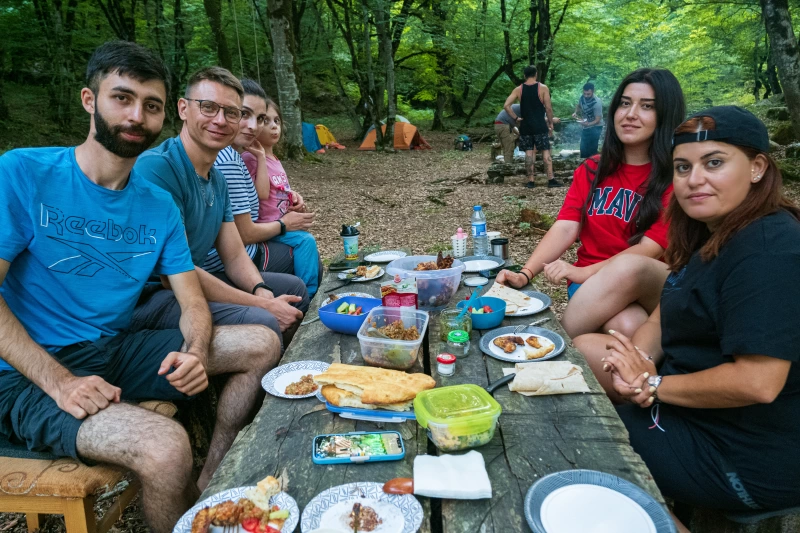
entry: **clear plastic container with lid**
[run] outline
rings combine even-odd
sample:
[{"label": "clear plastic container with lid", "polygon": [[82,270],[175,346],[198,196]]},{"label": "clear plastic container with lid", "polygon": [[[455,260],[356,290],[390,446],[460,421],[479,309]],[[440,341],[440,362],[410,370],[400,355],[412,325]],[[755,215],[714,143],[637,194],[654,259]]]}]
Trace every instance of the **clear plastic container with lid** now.
[{"label": "clear plastic container with lid", "polygon": [[465,330],[453,330],[448,333],[447,344],[448,351],[457,357],[462,358],[469,355],[470,341],[470,336]]},{"label": "clear plastic container with lid", "polygon": [[483,446],[492,440],[502,408],[486,390],[474,384],[464,384],[427,390],[418,393],[414,401],[414,410],[418,423],[428,430],[428,436],[440,450],[448,452]]}]

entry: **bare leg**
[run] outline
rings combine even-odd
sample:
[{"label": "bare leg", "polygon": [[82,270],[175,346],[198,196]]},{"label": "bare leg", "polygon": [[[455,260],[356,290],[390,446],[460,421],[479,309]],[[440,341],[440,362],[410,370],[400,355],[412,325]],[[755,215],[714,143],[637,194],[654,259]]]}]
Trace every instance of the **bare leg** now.
[{"label": "bare leg", "polygon": [[573,344],[584,356],[598,381],[605,391],[610,400],[616,404],[620,404],[624,402],[623,398],[614,390],[610,373],[604,371],[601,359],[605,357],[609,352],[605,345],[614,339],[611,335],[592,333],[579,336],[573,339]]},{"label": "bare leg", "polygon": [[542,150],[543,161],[545,168],[546,175],[548,180],[552,180],[554,178],[553,167],[553,163],[551,154],[551,150]]},{"label": "bare leg", "polygon": [[535,181],[535,169],[536,149],[532,150],[526,150],[525,163],[526,176],[527,176],[529,182],[534,183]]},{"label": "bare leg", "polygon": [[169,533],[183,513],[189,508],[199,495],[191,481],[192,457],[188,436],[183,428],[176,422],[162,415],[128,404],[113,404],[98,413],[87,418],[81,426],[77,436],[77,449],[80,456],[98,462],[109,463],[122,466],[134,472],[143,484],[142,497],[145,516],[152,531],[159,533]]},{"label": "bare leg", "polygon": [[197,483],[200,490],[204,490],[238,433],[252,418],[265,394],[260,383],[263,376],[276,365],[280,357],[280,342],[276,334],[268,327],[257,325],[215,327],[209,358],[208,375],[231,374],[220,394],[217,407],[217,417],[206,461]]},{"label": "bare leg", "polygon": [[602,331],[614,330],[620,332],[626,336],[631,338],[638,328],[646,322],[649,316],[646,310],[639,303],[632,303],[622,311],[616,315],[602,326]]},{"label": "bare leg", "polygon": [[564,313],[561,323],[567,333],[573,338],[588,333],[599,331],[601,327],[627,308],[633,303],[639,304],[645,312],[644,318],[655,309],[659,302],[661,290],[669,273],[665,264],[655,259],[633,254],[625,254],[615,258],[583,284],[570,301]]}]

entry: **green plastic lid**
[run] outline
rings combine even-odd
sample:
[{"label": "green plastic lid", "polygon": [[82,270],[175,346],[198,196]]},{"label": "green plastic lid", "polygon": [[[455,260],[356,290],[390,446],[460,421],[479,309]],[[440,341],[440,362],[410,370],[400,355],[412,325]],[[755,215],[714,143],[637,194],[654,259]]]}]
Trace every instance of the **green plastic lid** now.
[{"label": "green plastic lid", "polygon": [[448,333],[448,341],[452,342],[461,343],[465,343],[469,341],[469,335],[466,331],[462,330],[453,330]]},{"label": "green plastic lid", "polygon": [[473,384],[463,384],[426,390],[418,393],[414,401],[414,411],[418,422],[423,428],[428,428],[429,423],[448,426],[449,432],[454,436],[460,436],[476,434],[488,430],[494,423],[503,410],[498,402],[483,388]]}]

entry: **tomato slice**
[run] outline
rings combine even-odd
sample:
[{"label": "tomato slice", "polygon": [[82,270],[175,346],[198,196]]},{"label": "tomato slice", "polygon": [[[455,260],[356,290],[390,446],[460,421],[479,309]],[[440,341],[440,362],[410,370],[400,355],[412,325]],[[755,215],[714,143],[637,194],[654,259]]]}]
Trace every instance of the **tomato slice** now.
[{"label": "tomato slice", "polygon": [[277,529],[271,526],[267,525],[266,528],[265,533],[281,533],[280,530]]},{"label": "tomato slice", "polygon": [[247,518],[241,522],[242,528],[249,532],[255,533],[258,529],[260,524],[260,520],[256,518]]}]

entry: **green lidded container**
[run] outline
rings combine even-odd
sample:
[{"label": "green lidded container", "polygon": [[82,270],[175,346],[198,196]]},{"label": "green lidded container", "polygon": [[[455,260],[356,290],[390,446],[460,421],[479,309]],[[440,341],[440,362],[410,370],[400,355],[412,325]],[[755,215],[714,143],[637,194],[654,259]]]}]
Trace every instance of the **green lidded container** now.
[{"label": "green lidded container", "polygon": [[414,401],[414,410],[418,423],[428,430],[428,436],[440,450],[448,452],[478,447],[486,444],[492,440],[502,408],[496,400],[483,388],[473,384],[458,385],[431,389],[418,393]]}]

